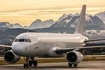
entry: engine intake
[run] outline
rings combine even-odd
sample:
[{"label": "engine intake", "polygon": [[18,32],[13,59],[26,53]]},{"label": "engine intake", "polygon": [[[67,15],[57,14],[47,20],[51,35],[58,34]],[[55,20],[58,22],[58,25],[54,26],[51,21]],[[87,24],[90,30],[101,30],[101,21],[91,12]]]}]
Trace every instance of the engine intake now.
[{"label": "engine intake", "polygon": [[68,52],[66,58],[70,64],[78,64],[81,60],[82,62],[83,56],[81,53],[82,52],[74,51],[70,51],[72,52]]},{"label": "engine intake", "polygon": [[6,52],[5,51],[4,57],[5,61],[9,63],[14,63],[20,60],[20,56],[19,56],[12,52],[14,51],[10,50]]}]

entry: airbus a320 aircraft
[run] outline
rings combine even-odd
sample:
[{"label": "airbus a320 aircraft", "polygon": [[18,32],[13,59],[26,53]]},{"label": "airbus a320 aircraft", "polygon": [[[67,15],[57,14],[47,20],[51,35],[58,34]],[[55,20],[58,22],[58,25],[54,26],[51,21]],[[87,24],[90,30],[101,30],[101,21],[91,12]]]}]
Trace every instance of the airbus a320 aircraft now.
[{"label": "airbus a320 aircraft", "polygon": [[26,63],[24,64],[24,68],[28,68],[32,66],[33,63],[34,66],[38,66],[36,65],[38,64],[36,60],[33,59],[36,57],[44,57],[42,58],[47,57],[45,58],[50,57],[52,58],[53,56],[54,58],[57,57],[62,57],[66,56],[66,58],[68,62],[68,66],[70,67],[75,66],[73,67],[77,67],[78,63],[83,60],[83,54],[79,51],[83,49],[95,48],[97,47],[83,47],[85,46],[87,41],[89,41],[87,37],[85,37],[83,33],[84,33],[84,27],[85,17],[86,5],[83,5],[80,16],[78,23],[78,24],[77,28],[74,34],[68,34],[52,33],[41,33],[29,32],[23,33],[17,36],[13,42],[12,45],[11,50],[7,51],[4,55],[4,59],[9,63],[16,63],[20,58],[21,57],[26,57]]}]

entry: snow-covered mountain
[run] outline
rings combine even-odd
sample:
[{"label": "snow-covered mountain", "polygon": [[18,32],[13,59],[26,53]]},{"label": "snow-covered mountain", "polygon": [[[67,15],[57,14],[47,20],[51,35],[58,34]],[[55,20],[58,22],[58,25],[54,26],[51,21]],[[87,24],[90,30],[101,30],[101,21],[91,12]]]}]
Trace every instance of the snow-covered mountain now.
[{"label": "snow-covered mountain", "polygon": [[18,23],[14,23],[16,24],[12,24],[13,28],[24,28]]},{"label": "snow-covered mountain", "polygon": [[41,19],[36,19],[38,20],[33,21],[31,25],[28,27],[26,28],[31,29],[36,29],[43,28],[47,28],[54,24],[54,21],[52,19],[44,21],[39,20]]},{"label": "snow-covered mountain", "polygon": [[18,23],[12,24],[8,22],[0,22],[0,28],[21,28],[23,27],[19,24]]},{"label": "snow-covered mountain", "polygon": [[[64,26],[65,28],[69,27],[76,28],[77,26],[78,20],[80,15],[77,13],[73,15],[71,14],[67,15],[65,14],[60,17],[56,22],[56,23],[51,26],[51,28],[56,28],[54,27],[58,28],[57,27],[63,28]],[[84,26],[93,26],[94,29],[95,26],[99,26],[99,28],[105,28],[105,25],[101,19],[96,16],[92,16],[88,14],[87,14],[85,18],[85,21],[86,25]]]},{"label": "snow-covered mountain", "polygon": [[[39,19],[36,20],[31,23],[30,26],[27,26],[23,27],[19,24],[18,23],[12,24],[8,22],[0,22],[0,29],[5,28],[18,28],[33,29],[47,28],[51,27],[49,28],[59,28],[57,27],[64,28],[69,28],[67,27],[76,28],[77,26],[77,24],[80,14],[76,13],[77,14],[67,14],[69,15],[63,14],[55,23],[52,19],[43,21]],[[88,14],[87,14],[85,18],[87,19],[85,19],[86,25],[87,26],[89,26],[88,29],[89,27],[94,28],[99,27],[97,28],[103,29],[104,28],[105,30],[105,11],[103,12],[97,13],[97,14],[93,16]]]},{"label": "snow-covered mountain", "polygon": [[105,11],[103,12],[97,13],[96,16],[99,17],[105,24]]}]

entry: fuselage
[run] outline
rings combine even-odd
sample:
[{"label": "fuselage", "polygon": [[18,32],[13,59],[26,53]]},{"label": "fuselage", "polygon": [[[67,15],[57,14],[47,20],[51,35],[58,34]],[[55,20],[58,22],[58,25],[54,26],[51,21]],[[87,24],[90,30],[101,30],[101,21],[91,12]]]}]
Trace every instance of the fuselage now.
[{"label": "fuselage", "polygon": [[[52,33],[36,33],[26,32],[28,33],[23,33],[17,36],[12,45],[12,48],[13,52],[20,56],[24,56],[35,57],[41,57],[50,56],[50,50],[58,48],[75,48],[84,46],[85,42],[83,41],[87,40],[87,37],[84,36],[80,34],[68,34]],[[62,55],[58,55],[56,56],[60,56]]]}]

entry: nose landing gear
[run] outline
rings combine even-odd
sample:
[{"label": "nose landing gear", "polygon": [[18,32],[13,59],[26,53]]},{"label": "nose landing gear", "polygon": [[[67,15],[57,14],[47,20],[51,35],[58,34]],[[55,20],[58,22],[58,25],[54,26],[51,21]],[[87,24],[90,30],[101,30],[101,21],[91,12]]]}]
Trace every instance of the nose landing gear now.
[{"label": "nose landing gear", "polygon": [[29,57],[26,57],[26,63],[24,64],[24,68],[29,68],[28,60],[29,62]]},{"label": "nose landing gear", "polygon": [[26,56],[26,63],[24,64],[24,68],[28,68],[33,66],[32,65],[35,67],[36,67],[38,63],[35,59],[34,61],[34,57],[30,57],[31,59],[30,61],[28,56],[27,58]]}]

